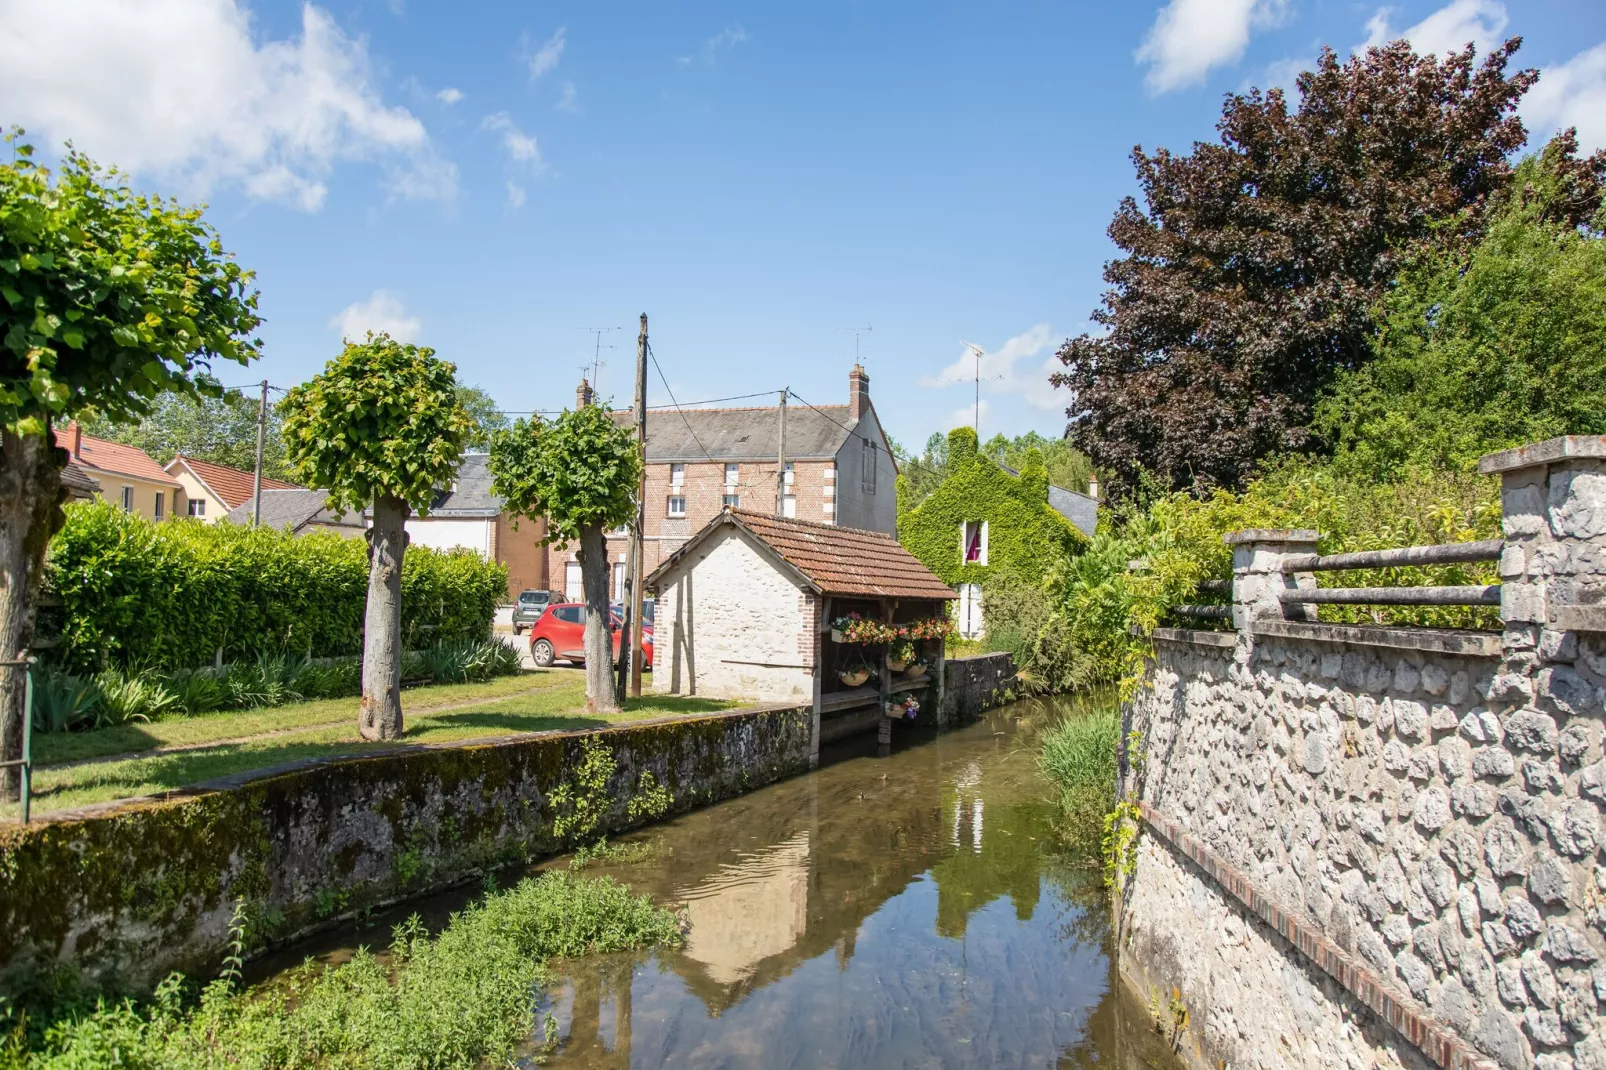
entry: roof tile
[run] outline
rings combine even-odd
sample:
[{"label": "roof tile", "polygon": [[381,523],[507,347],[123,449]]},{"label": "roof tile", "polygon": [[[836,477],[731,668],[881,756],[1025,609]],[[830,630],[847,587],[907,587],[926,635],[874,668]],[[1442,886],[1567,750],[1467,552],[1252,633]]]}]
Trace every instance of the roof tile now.
[{"label": "roof tile", "polygon": [[[176,487],[180,485],[170,476],[145,452],[135,447],[83,434],[74,461],[91,472],[98,471],[125,476]],[[54,428],[57,447],[72,451],[74,436],[72,428]]]},{"label": "roof tile", "polygon": [[[186,465],[193,474],[222,499],[226,506],[231,510],[250,500],[254,493],[254,474],[219,464],[180,454],[165,467],[170,475],[176,466]],[[300,489],[294,484],[264,476],[262,483],[263,489]]]}]

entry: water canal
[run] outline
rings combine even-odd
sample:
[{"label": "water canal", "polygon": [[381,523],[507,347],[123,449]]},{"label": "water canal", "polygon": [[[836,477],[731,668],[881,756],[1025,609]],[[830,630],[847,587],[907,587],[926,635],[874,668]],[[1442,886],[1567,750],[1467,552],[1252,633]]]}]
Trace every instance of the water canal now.
[{"label": "water canal", "polygon": [[[874,737],[837,746],[818,771],[627,836],[643,859],[590,866],[685,912],[691,927],[686,946],[674,952],[601,956],[556,965],[559,979],[542,1002],[563,1040],[548,1065],[565,1068],[721,1067],[1175,1067],[1148,1009],[1116,983],[1109,956],[1107,915],[1097,873],[1086,859],[1065,856],[1054,838],[1048,789],[1035,770],[1031,737],[1044,722],[1065,712],[1050,702],[1022,702],[995,711],[978,725],[942,736],[905,731],[889,758],[876,757]],[[437,925],[468,893],[424,904],[425,921]],[[350,953],[327,940],[321,949],[297,948],[279,961],[298,961],[309,949],[334,962]]]}]

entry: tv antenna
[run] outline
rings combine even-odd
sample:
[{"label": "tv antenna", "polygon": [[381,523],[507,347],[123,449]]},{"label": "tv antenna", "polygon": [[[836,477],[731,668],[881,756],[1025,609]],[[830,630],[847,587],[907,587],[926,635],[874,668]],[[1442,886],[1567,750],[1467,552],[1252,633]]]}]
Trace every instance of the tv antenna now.
[{"label": "tv antenna", "polygon": [[[590,366],[591,373],[590,378],[593,389],[597,387],[601,367],[606,365],[600,358],[600,352],[601,348],[616,349],[613,345],[604,346],[601,342],[602,334],[607,332],[621,330],[621,327],[594,327],[580,329],[586,332],[594,334],[596,339],[593,360]],[[584,375],[587,367],[582,365],[581,370]]]},{"label": "tv antenna", "polygon": [[[975,355],[976,364],[972,379],[974,390],[974,429],[979,440],[980,436],[979,431],[979,385],[981,381],[990,381],[1006,379],[1006,375],[1001,374],[984,377],[980,375],[982,360],[985,355],[985,351],[981,346],[962,340],[963,345]],[[945,379],[937,380],[939,384],[961,383],[963,379]]]},{"label": "tv antenna", "polygon": [[839,331],[849,331],[854,334],[855,342],[855,362],[860,364],[860,338],[862,334],[872,332],[873,327],[868,325],[861,327],[856,327],[838,328]]}]

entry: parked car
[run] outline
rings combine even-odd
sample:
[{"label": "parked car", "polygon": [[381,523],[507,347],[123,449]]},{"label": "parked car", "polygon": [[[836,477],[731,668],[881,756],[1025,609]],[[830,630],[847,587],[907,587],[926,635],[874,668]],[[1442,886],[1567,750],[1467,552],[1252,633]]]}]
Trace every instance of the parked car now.
[{"label": "parked car", "polygon": [[549,604],[563,601],[563,595],[557,591],[530,589],[520,593],[515,603],[512,614],[512,628],[515,635],[520,635],[527,628],[531,627],[541,616]]},{"label": "parked car", "polygon": [[[550,603],[531,629],[530,650],[532,659],[538,667],[549,667],[558,659],[578,664],[584,662],[585,607],[582,602]],[[610,624],[613,658],[616,664],[620,656],[622,629],[621,616],[610,612]],[[653,664],[653,644],[650,630],[643,630],[643,670],[651,671]]]},{"label": "parked car", "polygon": [[[643,600],[642,606],[643,624],[644,628],[651,629],[655,621],[655,600],[648,598]],[[624,613],[624,606],[622,602],[613,602],[610,608],[615,615],[622,618]]]}]

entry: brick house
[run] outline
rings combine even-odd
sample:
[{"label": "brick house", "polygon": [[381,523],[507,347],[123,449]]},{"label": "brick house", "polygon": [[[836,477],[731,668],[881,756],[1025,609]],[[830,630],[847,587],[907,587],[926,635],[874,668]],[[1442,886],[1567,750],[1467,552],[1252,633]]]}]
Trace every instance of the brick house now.
[{"label": "brick house", "polygon": [[[727,507],[775,514],[782,411],[779,405],[763,407],[652,410],[647,415],[647,458],[643,576],[651,572]],[[897,466],[869,395],[869,375],[857,364],[850,371],[847,403],[812,407],[793,401],[785,409],[786,493],[780,513],[786,517],[895,535]],[[553,587],[580,601],[580,571],[573,546],[552,547],[547,570]],[[622,599],[628,536],[622,531],[609,536],[610,597]],[[592,403],[591,387],[582,380],[576,398],[579,407]],[[615,414],[621,423],[632,424],[630,411]]]}]

